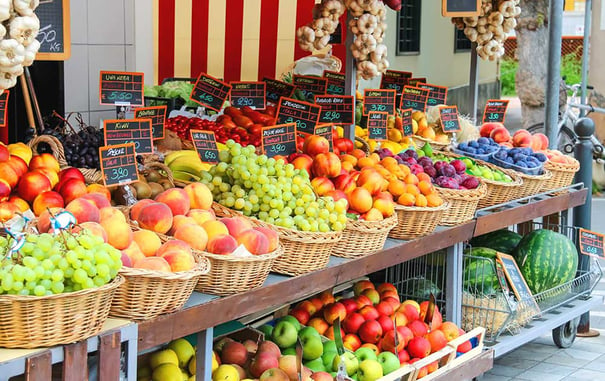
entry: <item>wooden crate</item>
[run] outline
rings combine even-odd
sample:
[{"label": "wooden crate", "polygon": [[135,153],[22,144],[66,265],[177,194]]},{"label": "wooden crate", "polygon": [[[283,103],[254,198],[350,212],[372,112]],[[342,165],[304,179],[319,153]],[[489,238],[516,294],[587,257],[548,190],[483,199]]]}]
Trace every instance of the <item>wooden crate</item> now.
[{"label": "wooden crate", "polygon": [[411,365],[404,365],[399,369],[384,376],[376,381],[412,381],[416,374],[416,369]]},{"label": "wooden crate", "polygon": [[474,357],[482,352],[484,346],[483,342],[485,334],[485,328],[481,327],[477,327],[461,336],[449,342],[448,346],[452,348],[455,354],[458,346],[466,341],[476,338],[478,343],[469,351],[454,358],[450,363],[450,367],[456,366]]},{"label": "wooden crate", "polygon": [[[451,347],[447,346],[442,349],[438,351],[433,353],[425,358],[412,364],[415,370],[414,375],[409,381],[415,381],[419,379],[427,381],[432,380],[445,373],[450,369],[450,365],[456,354],[455,350]],[[423,377],[419,378],[418,377],[422,368],[434,362],[438,362],[438,369],[431,373]]]}]

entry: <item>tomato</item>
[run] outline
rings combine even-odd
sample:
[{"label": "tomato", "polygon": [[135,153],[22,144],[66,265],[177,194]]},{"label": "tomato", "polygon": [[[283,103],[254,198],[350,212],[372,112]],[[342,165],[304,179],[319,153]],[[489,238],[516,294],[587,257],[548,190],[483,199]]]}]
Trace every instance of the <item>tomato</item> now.
[{"label": "tomato", "polygon": [[254,124],[254,122],[249,118],[245,116],[241,115],[239,116],[235,116],[233,119],[236,125],[241,127],[248,128]]},{"label": "tomato", "polygon": [[335,138],[333,142],[334,148],[339,150],[339,151],[348,153],[349,152],[353,151],[354,147],[354,145],[352,141],[346,138]]},{"label": "tomato", "polygon": [[267,106],[265,110],[265,114],[269,115],[270,116],[274,117],[276,113],[276,107],[274,106]]},{"label": "tomato", "polygon": [[262,128],[265,127],[261,124],[254,124],[248,129],[248,133],[251,135],[256,136],[260,136],[262,132]]}]

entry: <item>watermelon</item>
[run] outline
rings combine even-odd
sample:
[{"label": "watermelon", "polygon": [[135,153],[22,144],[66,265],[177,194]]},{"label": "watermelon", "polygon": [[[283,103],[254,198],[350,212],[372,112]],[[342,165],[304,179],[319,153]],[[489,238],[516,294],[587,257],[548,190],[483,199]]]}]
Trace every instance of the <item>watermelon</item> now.
[{"label": "watermelon", "polygon": [[490,248],[503,253],[511,254],[521,240],[522,236],[514,232],[507,229],[502,229],[493,232],[487,233],[483,235],[475,237],[469,242],[472,246]]},{"label": "watermelon", "polygon": [[[465,255],[469,255],[473,257],[466,257],[464,263],[463,282],[463,286],[465,290],[474,294],[487,295],[494,295],[500,288],[494,262],[497,253],[494,249],[479,247],[475,247],[470,250],[466,250]],[[480,258],[472,258],[474,257],[482,257]]]},{"label": "watermelon", "polygon": [[524,278],[533,294],[535,294],[545,291],[570,281],[575,278],[578,265],[578,254],[575,244],[565,236],[559,233],[545,229],[540,229],[534,231],[523,237],[513,254]]}]

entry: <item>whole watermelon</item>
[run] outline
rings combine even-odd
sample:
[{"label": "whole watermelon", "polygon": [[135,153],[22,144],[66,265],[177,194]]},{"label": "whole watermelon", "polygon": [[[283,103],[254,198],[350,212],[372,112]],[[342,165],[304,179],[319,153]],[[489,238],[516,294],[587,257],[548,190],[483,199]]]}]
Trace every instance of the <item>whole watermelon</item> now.
[{"label": "whole watermelon", "polygon": [[522,236],[514,232],[507,229],[503,229],[484,234],[473,238],[469,243],[473,246],[490,248],[503,253],[511,254],[521,240]]},{"label": "whole watermelon", "polygon": [[534,231],[523,237],[513,254],[518,265],[532,293],[536,294],[547,290],[565,283],[573,279],[576,274],[578,263],[578,254],[574,243],[564,235],[545,229],[541,229]]},{"label": "whole watermelon", "polygon": [[[465,257],[464,263],[463,280],[463,286],[465,290],[474,294],[485,295],[494,295],[500,288],[497,275],[495,268],[494,261],[496,257],[496,250],[480,247],[473,247],[472,249],[465,252],[465,255],[469,255],[473,257]],[[474,257],[482,257],[480,258],[472,258]]]}]

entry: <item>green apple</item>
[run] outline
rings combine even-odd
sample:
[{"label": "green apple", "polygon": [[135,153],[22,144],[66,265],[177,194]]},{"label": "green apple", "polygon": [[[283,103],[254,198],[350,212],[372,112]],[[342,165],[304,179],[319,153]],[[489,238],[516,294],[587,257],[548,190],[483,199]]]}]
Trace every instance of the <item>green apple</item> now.
[{"label": "green apple", "polygon": [[378,355],[377,359],[381,366],[382,366],[383,374],[386,375],[400,368],[400,364],[398,356],[391,352],[382,352]]},{"label": "green apple", "polygon": [[282,356],[289,355],[296,355],[296,351],[295,347],[289,347],[281,351],[282,355]]},{"label": "green apple", "polygon": [[377,360],[377,356],[375,352],[371,349],[366,347],[361,347],[354,352],[355,356],[359,359],[360,363],[366,360]]},{"label": "green apple", "polygon": [[331,340],[330,340],[323,342],[324,353],[327,352],[337,352],[337,349],[335,341]]},{"label": "green apple", "polygon": [[373,381],[377,380],[383,376],[383,370],[381,364],[376,360],[368,359],[363,361],[359,364],[358,377],[358,381]]},{"label": "green apple", "polygon": [[258,330],[264,333],[264,334],[266,338],[270,338],[272,334],[274,327],[268,324],[263,324],[262,326],[258,327]]},{"label": "green apple", "polygon": [[301,325],[299,321],[293,316],[289,315],[287,315],[282,317],[277,321],[279,322],[286,321],[291,323],[295,327],[297,332],[300,331],[301,327]]},{"label": "green apple", "polygon": [[323,353],[323,345],[321,339],[319,335],[315,336],[313,333],[308,333],[302,336],[299,336],[302,343],[303,349],[303,359],[308,360],[313,360],[321,357]]},{"label": "green apple", "polygon": [[327,371],[326,367],[325,367],[321,358],[316,358],[316,359],[309,361],[305,362],[304,365],[305,366],[310,369],[314,372]]},{"label": "green apple", "polygon": [[337,352],[330,351],[326,352],[324,351],[322,358],[324,365],[327,369],[332,369],[332,365],[335,357],[337,356]]},{"label": "green apple", "polygon": [[[353,353],[349,352],[345,352],[343,356],[344,356],[344,360],[346,372],[347,372],[348,376],[351,376],[357,372],[359,365],[359,361]],[[332,368],[336,372],[338,369],[338,365],[340,364],[341,358],[340,356],[335,356],[333,361]]]},{"label": "green apple", "polygon": [[292,346],[296,344],[297,338],[297,330],[294,325],[287,321],[279,321],[276,325],[272,333],[272,341],[276,343],[280,348],[287,348]]},{"label": "green apple", "polygon": [[[298,335],[301,340],[306,337],[316,337],[321,339],[320,335],[316,329],[312,327],[304,327],[298,331]],[[322,346],[323,348],[323,343]]]}]

